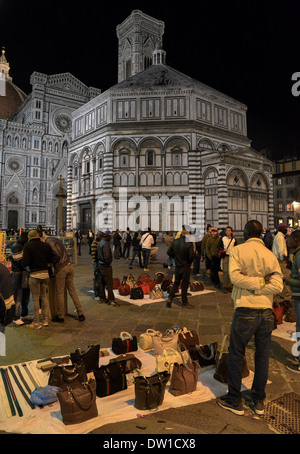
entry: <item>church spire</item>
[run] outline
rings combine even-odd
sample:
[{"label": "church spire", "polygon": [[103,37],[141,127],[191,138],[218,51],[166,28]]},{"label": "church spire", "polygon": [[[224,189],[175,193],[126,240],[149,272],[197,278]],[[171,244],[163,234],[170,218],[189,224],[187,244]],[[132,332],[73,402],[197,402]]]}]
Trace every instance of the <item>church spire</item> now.
[{"label": "church spire", "polygon": [[7,61],[5,54],[5,48],[6,47],[2,46],[2,52],[0,58],[0,73],[3,78],[4,75],[6,79],[11,80],[13,79],[9,76],[10,65]]},{"label": "church spire", "polygon": [[166,53],[163,49],[162,43],[162,39],[163,38],[159,37],[156,42],[156,47],[153,53],[153,65],[157,65],[161,64],[165,65],[166,63]]}]

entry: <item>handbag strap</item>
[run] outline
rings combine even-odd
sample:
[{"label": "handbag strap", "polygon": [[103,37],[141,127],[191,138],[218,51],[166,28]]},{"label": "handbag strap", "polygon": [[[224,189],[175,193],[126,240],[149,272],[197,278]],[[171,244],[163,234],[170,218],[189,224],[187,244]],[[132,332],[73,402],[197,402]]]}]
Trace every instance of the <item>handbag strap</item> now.
[{"label": "handbag strap", "polygon": [[156,331],[152,329],[147,329],[146,331],[146,335],[147,334],[151,336],[157,336],[155,335],[162,337],[162,333],[158,331]]},{"label": "handbag strap", "polygon": [[89,383],[85,383],[84,385],[83,383],[84,388],[85,388],[89,390],[91,396],[91,400],[90,404],[86,408],[79,402],[78,401],[74,395],[73,390],[72,388],[67,388],[67,391],[70,392],[74,400],[80,409],[84,411],[88,411],[91,407],[93,403],[93,393],[90,387]]},{"label": "handbag strap", "polygon": [[210,350],[210,356],[205,355],[203,351],[202,350],[200,345],[196,345],[198,346],[196,347],[200,357],[206,360],[210,360],[213,359],[215,353],[214,350],[213,344],[209,344],[207,345]]}]

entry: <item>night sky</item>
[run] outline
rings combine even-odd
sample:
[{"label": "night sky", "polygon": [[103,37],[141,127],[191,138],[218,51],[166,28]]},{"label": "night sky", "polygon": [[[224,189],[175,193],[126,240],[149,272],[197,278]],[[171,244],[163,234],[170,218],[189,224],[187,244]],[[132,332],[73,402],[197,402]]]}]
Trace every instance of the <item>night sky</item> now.
[{"label": "night sky", "polygon": [[267,0],[187,1],[181,3],[170,1],[120,1],[32,0],[0,0],[0,46],[5,46],[7,59],[10,64],[13,82],[28,94],[31,90],[30,77],[33,71],[49,74],[69,72],[87,85],[99,88],[104,91],[117,83],[118,45],[116,26],[125,20],[135,8],[166,23],[163,41],[168,65],[242,102],[248,106],[248,136],[252,141],[252,147],[258,150],[269,148],[274,159],[294,154],[300,155],[300,98],[292,95],[292,75],[300,71],[300,8],[298,0],[288,0],[279,3]]}]

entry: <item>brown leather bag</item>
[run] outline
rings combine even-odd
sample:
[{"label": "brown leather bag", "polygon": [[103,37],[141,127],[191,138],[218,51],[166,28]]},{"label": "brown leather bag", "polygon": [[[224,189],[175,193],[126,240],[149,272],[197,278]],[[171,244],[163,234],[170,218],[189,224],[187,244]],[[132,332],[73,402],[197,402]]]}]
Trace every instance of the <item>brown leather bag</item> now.
[{"label": "brown leather bag", "polygon": [[98,416],[98,412],[96,404],[96,381],[91,379],[89,382],[85,383],[78,387],[74,388],[68,388],[57,393],[58,398],[60,405],[62,418],[65,425],[78,424]]},{"label": "brown leather bag", "polygon": [[126,277],[124,277],[122,282],[118,290],[120,295],[125,296],[131,295],[130,294],[131,289],[130,287],[126,282]]},{"label": "brown leather bag", "polygon": [[175,363],[173,369],[169,391],[172,395],[177,396],[193,392],[197,389],[198,376],[199,368],[199,363],[192,361],[194,362],[189,362],[185,364],[181,364]]},{"label": "brown leather bag", "polygon": [[56,386],[62,389],[66,389],[68,387],[76,387],[81,385],[82,383],[87,381],[87,375],[84,363],[83,362],[75,364],[68,366],[62,366],[56,365],[50,372],[50,377],[49,375],[48,385],[52,386]]}]

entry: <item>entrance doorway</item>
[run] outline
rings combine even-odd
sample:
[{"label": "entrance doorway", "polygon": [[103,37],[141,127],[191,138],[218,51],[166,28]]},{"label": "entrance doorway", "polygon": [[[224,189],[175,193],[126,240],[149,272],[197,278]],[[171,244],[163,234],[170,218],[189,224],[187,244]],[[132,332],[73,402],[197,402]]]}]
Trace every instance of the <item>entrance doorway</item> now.
[{"label": "entrance doorway", "polygon": [[8,229],[16,231],[18,230],[18,211],[16,210],[9,210],[8,213]]}]

